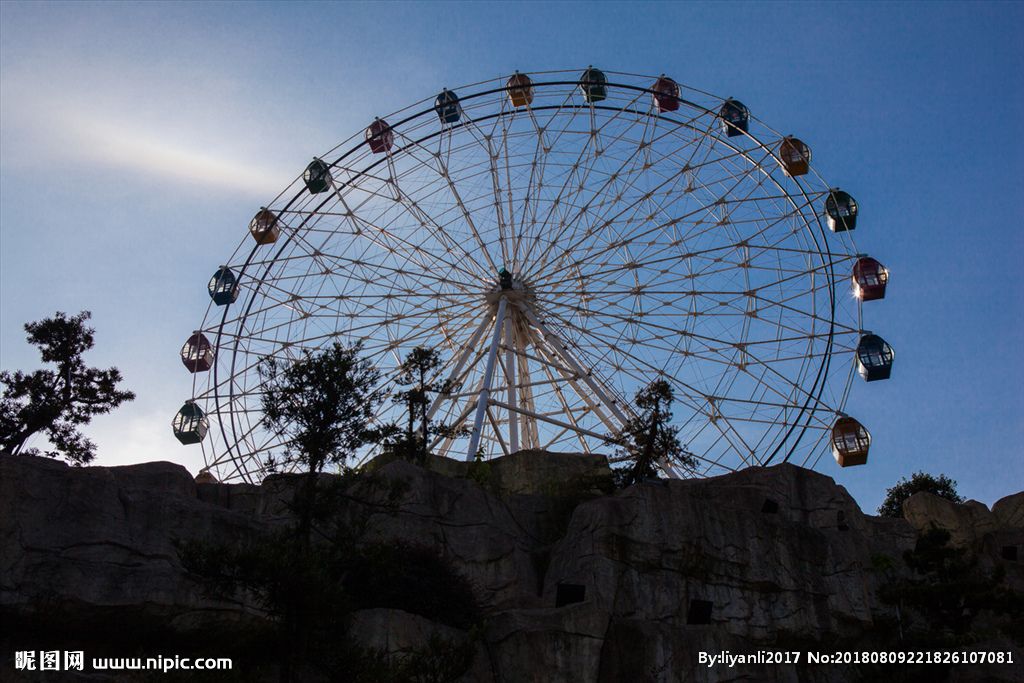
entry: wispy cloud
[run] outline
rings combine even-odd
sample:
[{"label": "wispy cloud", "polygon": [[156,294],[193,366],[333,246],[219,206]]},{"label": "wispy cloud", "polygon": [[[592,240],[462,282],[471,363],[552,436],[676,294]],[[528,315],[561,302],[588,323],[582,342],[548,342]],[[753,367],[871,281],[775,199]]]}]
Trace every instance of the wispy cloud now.
[{"label": "wispy cloud", "polygon": [[194,93],[188,98],[179,97],[173,88],[158,93],[158,101],[145,101],[142,91],[122,82],[94,93],[77,84],[38,81],[29,74],[4,74],[2,85],[3,163],[7,168],[65,168],[71,165],[117,169],[150,175],[170,182],[200,185],[210,189],[247,193],[265,199],[274,196],[298,174],[285,159],[290,154],[268,150],[264,143],[266,123],[253,118],[240,120],[237,113],[248,104],[213,98],[199,104]]}]

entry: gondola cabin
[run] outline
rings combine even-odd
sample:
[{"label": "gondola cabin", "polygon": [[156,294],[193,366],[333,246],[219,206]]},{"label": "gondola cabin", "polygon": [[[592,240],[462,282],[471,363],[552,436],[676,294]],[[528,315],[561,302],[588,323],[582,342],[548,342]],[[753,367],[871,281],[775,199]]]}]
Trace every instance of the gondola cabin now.
[{"label": "gondola cabin", "polygon": [[842,232],[855,229],[858,211],[857,203],[852,196],[837,188],[831,189],[825,203],[825,210],[830,230],[834,232]]},{"label": "gondola cabin", "polygon": [[719,112],[719,117],[721,121],[723,130],[729,138],[742,135],[748,132],[749,122],[749,112],[745,105],[737,100],[729,98],[723,104]]},{"label": "gondola cabin", "polygon": [[264,245],[274,243],[279,238],[280,230],[278,216],[272,211],[266,208],[262,208],[250,222],[249,229],[252,236],[259,245]]},{"label": "gondola cabin", "polygon": [[680,89],[677,83],[672,79],[663,75],[657,79],[652,88],[652,97],[656,107],[660,113],[669,112],[678,110],[679,106]]},{"label": "gondola cabin", "polygon": [[784,172],[790,177],[797,177],[808,173],[811,159],[811,150],[803,141],[791,136],[787,136],[781,142],[778,149],[779,160]]},{"label": "gondola cabin", "polygon": [[377,118],[365,131],[365,139],[370,148],[373,153],[384,153],[390,151],[393,145],[394,139],[394,135],[392,129],[385,120]]},{"label": "gondola cabin", "polygon": [[849,417],[840,417],[833,426],[831,439],[833,454],[838,464],[842,467],[846,467],[866,464],[871,440],[869,432],[856,419]]},{"label": "gondola cabin", "polygon": [[330,189],[333,180],[328,164],[319,158],[314,158],[304,171],[303,178],[305,184],[308,190],[311,194],[317,194],[322,193]]},{"label": "gondola cabin", "polygon": [[442,124],[452,124],[457,123],[460,119],[462,111],[458,96],[455,92],[445,89],[436,97],[434,108]]},{"label": "gondola cabin", "polygon": [[607,80],[603,72],[590,66],[583,72],[579,80],[579,88],[587,103],[594,103],[605,100],[607,96]]},{"label": "gondola cabin", "polygon": [[858,259],[853,268],[852,276],[854,295],[862,301],[868,301],[884,299],[889,275],[888,271],[883,265],[873,258],[868,256],[863,256]]},{"label": "gondola cabin", "polygon": [[532,81],[528,76],[517,71],[508,80],[506,84],[506,88],[508,92],[509,99],[513,107],[519,108],[528,106],[533,100],[533,94]]},{"label": "gondola cabin", "polygon": [[211,278],[208,284],[208,292],[215,305],[224,306],[231,304],[237,299],[239,289],[237,285],[237,280],[233,272],[226,266],[221,266],[214,274]]},{"label": "gondola cabin", "polygon": [[172,427],[175,437],[184,445],[197,444],[203,440],[208,430],[208,421],[201,408],[191,401],[186,401],[172,421]]},{"label": "gondola cabin", "polygon": [[861,337],[856,351],[858,372],[863,379],[868,382],[890,378],[894,357],[894,350],[884,339],[877,335],[866,333]]},{"label": "gondola cabin", "polygon": [[208,371],[212,366],[215,356],[213,347],[205,336],[197,331],[187,339],[180,352],[181,359],[186,368],[193,373]]}]

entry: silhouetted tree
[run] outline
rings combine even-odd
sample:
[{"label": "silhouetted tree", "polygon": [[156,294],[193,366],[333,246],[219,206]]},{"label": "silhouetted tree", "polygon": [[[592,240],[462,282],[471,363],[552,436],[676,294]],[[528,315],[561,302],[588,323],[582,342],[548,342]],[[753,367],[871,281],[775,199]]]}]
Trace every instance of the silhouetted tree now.
[{"label": "silhouetted tree", "polygon": [[[53,363],[55,369],[40,369],[31,373],[0,371],[0,382],[4,387],[0,408],[0,450],[11,454],[60,456],[76,464],[88,463],[95,457],[95,444],[78,431],[79,427],[88,424],[95,415],[108,413],[122,403],[136,398],[134,392],[117,389],[122,377],[117,367],[103,370],[86,366],[81,355],[94,346],[94,329],[84,324],[91,316],[89,310],[70,317],[58,311],[54,317],[24,325],[29,344],[39,347],[43,363]],[[54,450],[26,448],[27,441],[40,432],[46,435]]]},{"label": "silhouetted tree", "polygon": [[[427,551],[419,552],[366,541],[363,535],[371,514],[386,512],[405,484],[344,467],[363,446],[379,440],[380,430],[371,427],[371,420],[386,393],[376,388],[382,375],[368,360],[359,358],[360,347],[336,344],[318,353],[308,353],[292,363],[265,359],[258,369],[264,382],[262,403],[265,426],[286,441],[281,463],[295,464],[306,471],[291,500],[297,518],[294,526],[269,530],[246,542],[224,545],[196,542],[179,545],[183,566],[208,580],[214,589],[229,595],[239,593],[257,598],[272,619],[272,646],[280,667],[280,681],[315,680],[375,681],[419,680],[420,671],[444,663],[452,681],[468,667],[473,653],[465,648],[444,645],[425,650],[413,669],[393,671],[372,652],[364,652],[349,639],[347,617],[354,607],[394,607],[438,618],[476,620],[475,603],[470,587],[446,562]],[[320,478],[321,470],[329,463],[344,466],[341,478]],[[386,486],[387,502],[383,503],[370,489]],[[390,586],[390,593],[381,593],[380,585]]]},{"label": "silhouetted tree", "polygon": [[674,398],[673,390],[667,381],[659,379],[639,390],[635,396],[635,404],[639,413],[627,422],[611,439],[619,448],[619,454],[627,457],[633,464],[619,471],[619,485],[627,486],[646,478],[655,477],[661,462],[687,467],[696,466],[696,458],[684,448],[678,437],[679,428],[671,425],[672,413],[670,409]]},{"label": "silhouetted tree", "polygon": [[369,424],[383,396],[375,387],[381,374],[368,360],[359,358],[360,346],[348,347],[336,343],[319,353],[306,352],[303,357],[291,363],[265,357],[258,369],[263,385],[262,407],[265,427],[286,440],[282,459],[269,458],[270,464],[294,463],[307,472],[305,487],[297,502],[300,507],[300,536],[308,537],[318,475],[326,465],[345,465],[362,447],[379,437]]},{"label": "silhouetted tree", "polygon": [[416,346],[407,356],[399,368],[395,383],[406,388],[393,394],[393,401],[405,406],[407,411],[405,429],[392,425],[385,438],[395,453],[403,458],[424,464],[429,453],[429,438],[436,435],[459,437],[465,434],[463,430],[455,430],[444,424],[432,422],[429,413],[431,394],[448,393],[453,389],[447,381],[427,381],[441,365],[440,356],[436,350]]},{"label": "silhouetted tree", "polygon": [[956,503],[963,502],[963,498],[956,491],[957,482],[942,474],[937,477],[920,471],[913,474],[908,481],[904,476],[894,487],[888,488],[886,497],[878,510],[879,515],[889,517],[902,517],[902,504],[915,493],[922,492],[928,492]]}]

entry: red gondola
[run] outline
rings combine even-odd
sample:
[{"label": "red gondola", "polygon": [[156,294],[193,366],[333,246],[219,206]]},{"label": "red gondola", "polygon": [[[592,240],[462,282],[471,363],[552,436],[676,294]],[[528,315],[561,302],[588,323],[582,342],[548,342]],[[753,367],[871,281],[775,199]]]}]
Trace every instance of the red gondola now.
[{"label": "red gondola", "polygon": [[531,79],[526,74],[521,74],[517,71],[507,80],[506,87],[510,101],[513,107],[519,108],[527,106],[533,102],[533,91]]},{"label": "red gondola", "polygon": [[779,145],[778,153],[781,165],[786,175],[793,177],[808,174],[811,157],[811,150],[803,141],[791,136],[786,136]]},{"label": "red gondola", "polygon": [[862,255],[854,265],[852,276],[854,295],[862,301],[878,300],[884,298],[889,275],[888,271],[883,265],[873,258]]},{"label": "red gondola", "polygon": [[277,239],[280,233],[278,216],[272,211],[264,207],[257,213],[251,221],[249,227],[250,233],[258,244],[262,245],[274,243]]},{"label": "red gondola", "polygon": [[652,95],[654,103],[660,113],[679,110],[679,103],[680,89],[677,83],[672,79],[663,75],[657,79],[652,88]]},{"label": "red gondola", "polygon": [[365,130],[365,139],[370,148],[373,153],[382,153],[390,151],[393,145],[394,139],[394,135],[392,130],[385,120],[376,118],[372,124]]},{"label": "red gondola", "polygon": [[187,339],[180,352],[181,359],[186,368],[192,373],[208,371],[212,366],[215,356],[213,347],[205,336],[197,331]]},{"label": "red gondola", "polygon": [[833,427],[831,440],[833,454],[838,464],[842,467],[861,465],[866,464],[871,440],[869,432],[854,418],[844,416],[837,419]]}]

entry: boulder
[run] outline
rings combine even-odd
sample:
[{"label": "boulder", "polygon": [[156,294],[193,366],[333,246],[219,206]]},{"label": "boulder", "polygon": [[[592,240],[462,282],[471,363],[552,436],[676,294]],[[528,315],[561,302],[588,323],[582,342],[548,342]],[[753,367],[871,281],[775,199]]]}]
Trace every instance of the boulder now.
[{"label": "boulder", "polygon": [[903,502],[903,517],[920,533],[934,526],[950,532],[950,542],[957,546],[973,546],[982,540],[985,535],[995,530],[998,525],[997,517],[983,504],[977,501],[969,500],[964,503],[955,503],[928,492],[918,492]]},{"label": "boulder", "polygon": [[[905,503],[906,520],[865,516],[845,489],[827,476],[789,464],[747,470],[706,480],[650,480],[610,493],[607,463],[602,457],[527,451],[480,465],[451,461],[425,469],[397,459],[375,461],[372,475],[342,486],[337,522],[364,530],[366,540],[426,546],[447,559],[471,583],[485,614],[485,625],[471,634],[399,609],[365,609],[351,614],[351,631],[362,644],[399,658],[421,651],[435,638],[477,649],[463,682],[566,681],[585,683],[621,681],[855,681],[864,672],[841,667],[793,667],[754,662],[735,667],[698,665],[700,654],[743,653],[763,649],[874,650],[895,614],[877,598],[880,582],[910,575],[901,557],[933,523],[950,530],[956,543],[973,544],[987,568],[1002,564],[1008,587],[1024,590],[1020,493],[1002,500],[991,511],[975,501],[960,505],[919,493]],[[171,463],[74,468],[46,458],[4,456],[0,458],[0,618],[5,626],[0,645],[7,652],[59,641],[60,633],[88,634],[98,643],[112,635],[136,641],[146,629],[162,629],[227,649],[251,626],[257,633],[267,619],[252,596],[231,601],[208,594],[181,566],[177,543],[195,539],[227,544],[294,521],[290,503],[301,477],[275,474],[256,484],[195,483],[184,469]],[[990,667],[979,680],[1014,680],[1009,671]],[[960,666],[950,680],[967,679],[967,670]],[[325,474],[319,479],[325,487],[340,481]],[[267,680],[265,673],[245,673],[249,680]]]},{"label": "boulder", "polygon": [[992,507],[992,513],[997,519],[999,524],[1006,527],[1020,528],[1024,528],[1024,492],[1019,492],[1005,497],[996,502]]}]

